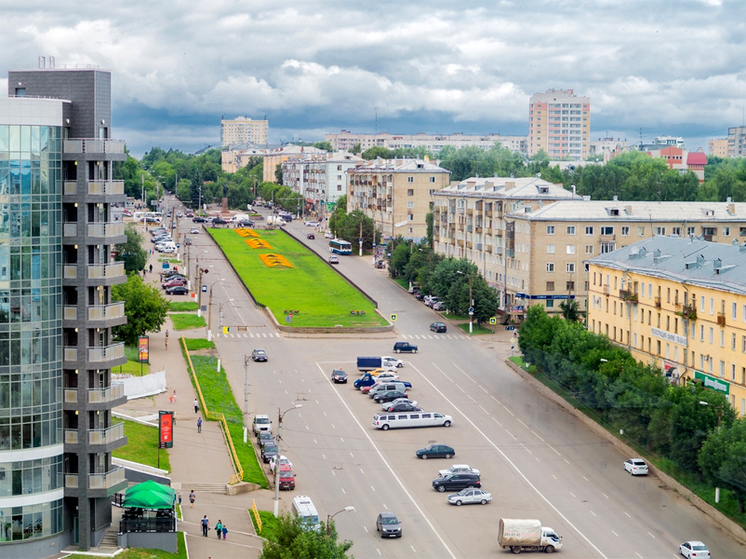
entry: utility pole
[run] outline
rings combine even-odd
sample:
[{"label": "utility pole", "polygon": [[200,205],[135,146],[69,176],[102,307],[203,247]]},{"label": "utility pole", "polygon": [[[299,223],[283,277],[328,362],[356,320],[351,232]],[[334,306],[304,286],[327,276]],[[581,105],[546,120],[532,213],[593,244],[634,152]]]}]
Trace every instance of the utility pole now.
[{"label": "utility pole", "polygon": [[277,457],[275,463],[273,480],[274,478],[274,487],[275,491],[274,498],[274,516],[279,517],[279,485],[278,481],[279,467],[279,462],[281,454],[281,435],[282,421],[286,413],[291,410],[301,408],[303,404],[296,404],[296,405],[282,413],[278,407],[278,422],[276,442],[277,450]]},{"label": "utility pole", "polygon": [[217,371],[219,374],[221,367],[221,359],[220,344],[220,340],[222,336],[223,320],[223,303],[221,303],[219,311],[220,321],[220,330],[217,336],[217,349],[218,353],[217,364]]},{"label": "utility pole", "polygon": [[147,211],[147,205],[145,197],[144,180],[144,175],[145,174],[141,175],[141,198],[146,211]]},{"label": "utility pole", "polygon": [[249,369],[250,357],[245,355],[244,358],[245,378],[244,389],[244,416],[243,441],[245,445],[247,443],[248,435],[248,421],[249,393]]},{"label": "utility pole", "polygon": [[362,214],[360,218],[359,237],[359,256],[362,256],[363,250],[363,217]]}]

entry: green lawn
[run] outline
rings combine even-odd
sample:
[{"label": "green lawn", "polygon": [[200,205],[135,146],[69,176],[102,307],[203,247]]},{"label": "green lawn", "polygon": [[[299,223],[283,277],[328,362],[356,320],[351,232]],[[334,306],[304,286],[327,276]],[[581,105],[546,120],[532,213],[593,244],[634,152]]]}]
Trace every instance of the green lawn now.
[{"label": "green lawn", "polygon": [[192,314],[171,314],[170,317],[172,321],[175,331],[199,328],[206,326],[206,322],[205,318]]},{"label": "green lawn", "polygon": [[189,312],[198,310],[198,302],[171,302],[169,309],[170,312]]},{"label": "green lawn", "polygon": [[277,528],[279,524],[279,521],[272,512],[259,510],[259,515],[262,522],[262,531],[260,532],[258,528],[254,514],[252,509],[249,509],[248,512],[251,518],[256,533],[263,538],[272,541],[277,541]]},{"label": "green lawn", "polygon": [[112,453],[115,457],[140,463],[153,467],[157,467],[171,472],[168,451],[164,449],[160,451],[160,466],[158,466],[158,429],[147,425],[125,420],[124,425],[125,434],[128,440],[127,445],[116,450]]},{"label": "green lawn", "polygon": [[125,346],[125,355],[128,360],[126,363],[113,369],[113,373],[128,374],[135,376],[141,376],[141,370],[143,375],[148,374],[150,367],[149,363],[142,363],[142,367],[138,360],[138,350],[137,346]]},{"label": "green lawn", "polygon": [[[388,322],[375,312],[374,305],[315,254],[280,230],[256,230],[260,238],[268,242],[273,249],[252,249],[234,229],[208,229],[209,234],[213,236],[259,304],[269,307],[280,324],[301,327],[359,327],[384,326]],[[278,254],[286,258],[293,267],[269,267],[259,258],[259,254]],[[286,311],[293,311],[292,323],[286,323]],[[351,314],[351,311],[364,311],[365,314]]]},{"label": "green lawn", "polygon": [[[178,532],[178,552],[175,554],[156,549],[130,548],[124,550],[120,553],[116,555],[116,559],[188,559],[187,554],[186,547],[184,539],[185,537],[183,532]],[[76,554],[68,555],[66,559],[100,559],[101,555]]]},{"label": "green lawn", "polygon": [[184,338],[188,352],[189,351],[194,351],[202,349],[210,349],[214,347],[215,343],[204,338]]},{"label": "green lawn", "polygon": [[[491,329],[479,326],[474,322],[472,330],[473,330],[472,335],[493,334]],[[465,323],[456,325],[466,333],[469,334],[469,322]]]}]

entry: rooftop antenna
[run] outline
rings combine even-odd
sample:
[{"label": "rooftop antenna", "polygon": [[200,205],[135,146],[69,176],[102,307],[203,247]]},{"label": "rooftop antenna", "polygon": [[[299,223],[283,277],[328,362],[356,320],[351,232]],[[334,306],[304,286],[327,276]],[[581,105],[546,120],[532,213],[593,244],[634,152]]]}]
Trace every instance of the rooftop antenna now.
[{"label": "rooftop antenna", "polygon": [[643,144],[642,132],[642,128],[640,126],[640,150],[642,150]]},{"label": "rooftop antenna", "polygon": [[374,107],[375,115],[375,132],[377,135],[377,107]]}]

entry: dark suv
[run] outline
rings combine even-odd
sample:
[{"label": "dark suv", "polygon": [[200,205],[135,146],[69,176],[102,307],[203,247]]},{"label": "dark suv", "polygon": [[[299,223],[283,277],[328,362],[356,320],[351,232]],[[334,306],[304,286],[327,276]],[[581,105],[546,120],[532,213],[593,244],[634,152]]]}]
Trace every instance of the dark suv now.
[{"label": "dark suv", "polygon": [[435,479],[432,483],[433,488],[441,492],[456,490],[460,490],[469,487],[475,487],[480,488],[481,486],[480,476],[472,473],[456,473]]},{"label": "dark suv", "polygon": [[407,394],[397,390],[392,390],[375,394],[373,398],[375,402],[381,403],[388,402],[395,400],[399,398],[406,398]]},{"label": "dark suv", "polygon": [[405,341],[403,342],[396,342],[393,347],[394,352],[398,353],[405,352],[417,353],[418,349],[418,346]]}]

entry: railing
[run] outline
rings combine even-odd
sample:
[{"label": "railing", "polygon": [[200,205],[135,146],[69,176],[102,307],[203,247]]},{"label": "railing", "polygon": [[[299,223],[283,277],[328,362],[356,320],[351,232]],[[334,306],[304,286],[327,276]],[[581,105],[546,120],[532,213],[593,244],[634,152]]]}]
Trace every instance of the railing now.
[{"label": "railing", "polygon": [[88,474],[89,488],[92,489],[106,489],[124,481],[125,481],[125,470],[121,467],[117,467],[104,474]]},{"label": "railing", "polygon": [[718,313],[717,318],[717,324],[720,326],[725,326],[726,324],[726,317],[725,313]]},{"label": "railing", "polygon": [[483,246],[482,243],[476,243],[476,250],[481,251],[482,251]]},{"label": "railing", "polygon": [[68,196],[72,196],[76,195],[77,191],[77,181],[64,181],[63,186],[63,195]]},{"label": "railing", "polygon": [[[176,519],[172,516],[168,517],[154,518],[123,518],[120,523],[119,533],[146,532],[176,532]],[[171,515],[171,509],[167,510]]]},{"label": "railing", "polygon": [[63,279],[77,279],[77,265],[64,264],[63,269]]},{"label": "railing", "polygon": [[88,181],[87,186],[89,195],[120,195],[124,194],[124,180],[111,180],[109,181]]},{"label": "railing", "polygon": [[101,139],[68,139],[63,141],[63,149],[65,153],[100,153],[125,154],[125,143],[123,140]]},{"label": "railing", "polygon": [[65,444],[78,444],[79,441],[78,432],[76,429],[64,429],[64,440]]},{"label": "railing", "polygon": [[119,423],[105,429],[92,429],[88,430],[88,443],[97,445],[108,444],[124,437],[124,423]]},{"label": "railing", "polygon": [[78,402],[78,393],[77,389],[73,388],[64,388],[64,402],[67,403],[73,403],[73,404]]},{"label": "railing", "polygon": [[622,300],[632,303],[638,303],[638,294],[629,290],[620,290],[619,295]]},{"label": "railing", "polygon": [[681,308],[681,314],[683,318],[691,320],[696,320],[697,316],[697,311],[695,305],[683,305]]},{"label": "railing", "polygon": [[109,277],[119,277],[123,276],[125,272],[124,267],[124,262],[116,262],[108,264],[94,264],[86,266],[88,279],[101,279]]},{"label": "railing", "polygon": [[63,306],[63,320],[77,320],[77,307],[73,306]]},{"label": "railing", "polygon": [[64,348],[63,353],[63,359],[66,361],[77,361],[77,348],[69,346]]},{"label": "railing", "polygon": [[110,361],[124,357],[124,342],[119,343],[104,347],[88,347],[88,360],[91,362],[97,362]]},{"label": "railing", "polygon": [[87,225],[87,233],[89,237],[110,237],[121,236],[125,234],[125,224],[121,222],[112,222],[108,223],[93,223]]},{"label": "railing", "polygon": [[99,389],[88,389],[88,402],[93,404],[96,403],[104,403],[119,399],[124,396],[124,384],[120,383],[117,383],[107,388]]},{"label": "railing", "polygon": [[87,314],[88,320],[107,320],[124,317],[124,302],[117,302],[106,305],[96,305],[87,307]]},{"label": "railing", "polygon": [[73,237],[77,236],[77,223],[63,223],[63,237]]},{"label": "railing", "polygon": [[65,482],[65,488],[79,488],[78,478],[78,474],[76,473],[74,474],[65,474],[64,478]]}]

